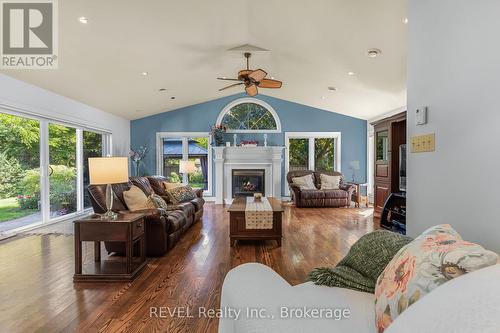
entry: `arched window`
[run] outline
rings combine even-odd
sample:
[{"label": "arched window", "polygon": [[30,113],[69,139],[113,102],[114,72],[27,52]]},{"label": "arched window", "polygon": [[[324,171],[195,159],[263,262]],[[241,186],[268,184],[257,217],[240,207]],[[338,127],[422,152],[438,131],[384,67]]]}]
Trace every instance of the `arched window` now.
[{"label": "arched window", "polygon": [[221,111],[216,124],[226,126],[228,133],[274,133],[281,132],[281,125],[278,117],[274,109],[268,104],[260,100],[253,98],[241,98],[230,103]]}]

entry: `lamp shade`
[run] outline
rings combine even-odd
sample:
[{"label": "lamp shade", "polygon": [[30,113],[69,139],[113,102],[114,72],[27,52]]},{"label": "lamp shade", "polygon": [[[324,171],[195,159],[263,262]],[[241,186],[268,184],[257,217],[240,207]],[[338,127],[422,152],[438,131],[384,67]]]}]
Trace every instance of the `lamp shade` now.
[{"label": "lamp shade", "polygon": [[193,173],[196,171],[195,162],[191,160],[181,160],[179,166],[179,172],[185,174]]},{"label": "lamp shade", "polygon": [[114,184],[128,182],[128,157],[98,157],[94,158],[88,158],[90,180],[90,184],[95,185],[110,184]]}]

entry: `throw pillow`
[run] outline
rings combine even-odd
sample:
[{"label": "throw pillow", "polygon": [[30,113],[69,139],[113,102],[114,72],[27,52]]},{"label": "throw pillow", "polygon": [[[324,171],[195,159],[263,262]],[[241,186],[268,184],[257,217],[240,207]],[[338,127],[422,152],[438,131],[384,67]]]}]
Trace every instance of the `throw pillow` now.
[{"label": "throw pillow", "polygon": [[168,206],[164,199],[158,195],[154,193],[150,195],[151,202],[152,201],[156,208],[160,208],[166,210],[166,211],[168,210]]},{"label": "throw pillow", "polygon": [[163,182],[163,185],[166,191],[171,190],[169,189],[173,189],[175,188],[185,186],[181,183],[175,183],[167,182]]},{"label": "throw pillow", "polygon": [[341,287],[370,293],[374,293],[376,281],[378,277],[397,252],[404,246],[411,242],[412,238],[385,230],[378,230],[363,236],[353,245],[346,256],[339,262],[335,268],[317,268],[309,274],[309,280],[314,282],[319,285],[324,285],[334,287]]},{"label": "throw pillow", "polygon": [[321,185],[321,189],[324,190],[335,190],[339,189],[340,185],[341,176],[328,175],[324,174],[320,174]]},{"label": "throw pillow", "polygon": [[317,189],[314,183],[313,176],[312,174],[311,174],[299,177],[293,177],[292,180],[293,184],[297,185],[302,190],[313,190]]},{"label": "throw pillow", "polygon": [[192,200],[196,198],[196,193],[192,190],[190,186],[186,186],[182,185],[184,186],[174,188],[166,191],[169,198],[171,202],[175,205],[179,204],[180,203]]},{"label": "throw pillow", "polygon": [[153,203],[139,187],[132,185],[128,191],[123,191],[123,196],[128,209],[130,212],[146,209],[152,209],[156,208]]},{"label": "throw pillow", "polygon": [[479,245],[462,240],[459,234],[448,225],[440,225],[429,229],[399,251],[387,266],[378,279],[375,289],[375,300],[376,324],[379,332],[383,332],[394,320],[395,318],[429,292],[450,280],[465,274],[497,263],[498,257],[496,253],[486,250]]}]

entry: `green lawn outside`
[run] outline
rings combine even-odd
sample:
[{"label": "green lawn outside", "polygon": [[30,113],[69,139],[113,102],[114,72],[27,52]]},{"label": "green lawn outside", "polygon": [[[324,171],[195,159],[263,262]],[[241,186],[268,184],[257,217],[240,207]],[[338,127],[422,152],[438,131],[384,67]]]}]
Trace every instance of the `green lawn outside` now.
[{"label": "green lawn outside", "polygon": [[0,222],[3,222],[23,217],[37,212],[37,210],[31,209],[21,210],[15,197],[12,198],[0,199]]}]

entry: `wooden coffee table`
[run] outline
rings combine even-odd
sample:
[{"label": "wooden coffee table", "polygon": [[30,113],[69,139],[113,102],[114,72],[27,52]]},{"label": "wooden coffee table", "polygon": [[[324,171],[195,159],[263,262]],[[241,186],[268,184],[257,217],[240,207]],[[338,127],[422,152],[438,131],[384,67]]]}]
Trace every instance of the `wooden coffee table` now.
[{"label": "wooden coffee table", "polygon": [[274,198],[268,197],[267,198],[273,210],[273,225],[272,229],[246,229],[245,211],[246,205],[246,197],[239,197],[234,199],[228,210],[230,217],[230,243],[233,247],[237,240],[276,240],[281,247],[282,233],[282,218],[283,208],[280,200]]}]

